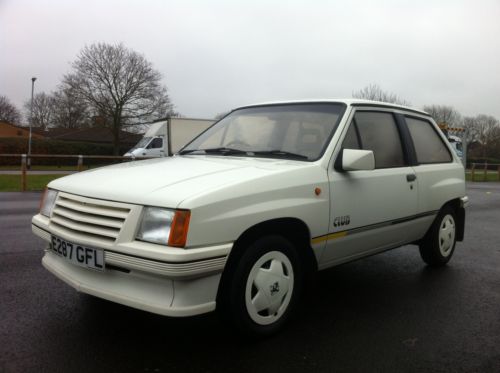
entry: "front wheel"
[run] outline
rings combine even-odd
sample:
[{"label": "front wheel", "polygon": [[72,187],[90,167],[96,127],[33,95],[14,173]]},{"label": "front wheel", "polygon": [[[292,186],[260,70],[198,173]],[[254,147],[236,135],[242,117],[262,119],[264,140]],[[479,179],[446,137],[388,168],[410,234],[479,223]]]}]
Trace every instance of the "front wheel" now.
[{"label": "front wheel", "polygon": [[302,288],[302,269],[297,251],[293,244],[282,236],[270,235],[258,239],[243,249],[241,256],[232,264],[235,268],[229,268],[229,276],[225,277],[226,287],[221,306],[225,320],[229,319],[238,329],[248,335],[255,336],[265,336],[276,332],[287,322],[295,308]]},{"label": "front wheel", "polygon": [[454,252],[456,241],[456,215],[454,210],[450,207],[445,207],[440,211],[433,224],[420,244],[420,253],[422,258],[428,265],[435,266],[443,266],[450,260]]}]

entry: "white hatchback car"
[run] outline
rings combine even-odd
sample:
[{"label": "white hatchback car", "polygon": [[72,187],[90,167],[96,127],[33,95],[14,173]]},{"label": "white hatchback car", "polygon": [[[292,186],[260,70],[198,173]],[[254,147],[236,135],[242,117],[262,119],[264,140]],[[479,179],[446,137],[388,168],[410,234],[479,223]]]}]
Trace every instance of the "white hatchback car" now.
[{"label": "white hatchback car", "polygon": [[357,100],[321,100],[315,101],[283,102],[246,106],[234,110],[200,135],[173,157],[126,163],[79,173],[50,182],[43,198],[40,213],[32,218],[33,232],[48,242],[42,264],[52,273],[79,291],[129,306],[167,316],[189,316],[217,310],[242,331],[255,335],[266,335],[276,331],[289,319],[298,302],[306,277],[316,271],[407,244],[418,244],[423,261],[432,266],[446,265],[453,254],[456,242],[463,239],[466,204],[464,168],[435,123],[426,112],[385,103]]}]

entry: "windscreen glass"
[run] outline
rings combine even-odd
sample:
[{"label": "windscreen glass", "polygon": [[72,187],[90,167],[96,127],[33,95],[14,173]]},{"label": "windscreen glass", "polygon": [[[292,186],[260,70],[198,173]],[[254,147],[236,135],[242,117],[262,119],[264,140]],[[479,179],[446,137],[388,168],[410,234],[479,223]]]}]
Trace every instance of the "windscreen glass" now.
[{"label": "windscreen glass", "polygon": [[234,155],[256,157],[285,158],[308,161],[313,161],[319,159],[323,153],[345,109],[345,105],[336,103],[326,104],[297,104],[279,105],[245,108],[234,111],[203,133],[183,149],[180,154]]},{"label": "windscreen glass", "polygon": [[145,148],[151,140],[151,137],[144,137],[130,150],[132,150],[140,148]]}]

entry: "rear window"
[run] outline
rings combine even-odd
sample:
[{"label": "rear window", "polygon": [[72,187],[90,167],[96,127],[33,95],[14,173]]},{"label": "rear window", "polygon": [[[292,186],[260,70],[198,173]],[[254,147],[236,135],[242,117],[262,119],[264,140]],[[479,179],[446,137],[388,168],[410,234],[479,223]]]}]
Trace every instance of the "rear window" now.
[{"label": "rear window", "polygon": [[452,157],[447,147],[431,123],[425,120],[408,117],[406,117],[406,122],[412,138],[416,153],[418,164],[446,163],[452,161]]}]

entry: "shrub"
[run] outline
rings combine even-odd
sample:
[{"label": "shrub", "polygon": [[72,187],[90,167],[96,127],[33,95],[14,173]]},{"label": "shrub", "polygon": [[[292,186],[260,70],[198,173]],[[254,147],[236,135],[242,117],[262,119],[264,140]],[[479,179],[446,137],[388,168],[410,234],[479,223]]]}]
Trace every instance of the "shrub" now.
[{"label": "shrub", "polygon": [[[32,154],[78,155],[113,155],[113,148],[111,144],[86,143],[82,142],[74,142],[46,139],[32,139]],[[0,138],[0,154],[27,154],[28,150],[28,141],[24,138]],[[31,164],[48,165],[76,165],[76,159],[54,158],[34,158]],[[8,157],[0,157],[0,165],[20,165],[20,159]],[[111,163],[110,161],[96,160],[85,160],[85,164]],[[120,154],[124,154],[130,148],[128,144],[120,147]]]}]

